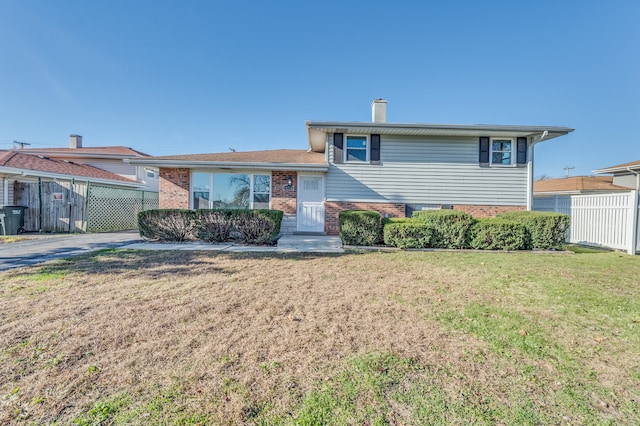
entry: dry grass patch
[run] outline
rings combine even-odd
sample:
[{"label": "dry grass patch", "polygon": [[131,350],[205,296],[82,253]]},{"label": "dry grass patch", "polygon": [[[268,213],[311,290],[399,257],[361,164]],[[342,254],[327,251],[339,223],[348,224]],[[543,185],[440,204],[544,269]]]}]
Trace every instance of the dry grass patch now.
[{"label": "dry grass patch", "polygon": [[309,424],[328,423],[343,424],[486,423],[541,423],[639,422],[640,348],[639,259],[614,253],[578,254],[572,256],[478,253],[376,253],[316,256],[179,252],[102,251],[94,255],[0,273],[0,422],[155,424]]}]

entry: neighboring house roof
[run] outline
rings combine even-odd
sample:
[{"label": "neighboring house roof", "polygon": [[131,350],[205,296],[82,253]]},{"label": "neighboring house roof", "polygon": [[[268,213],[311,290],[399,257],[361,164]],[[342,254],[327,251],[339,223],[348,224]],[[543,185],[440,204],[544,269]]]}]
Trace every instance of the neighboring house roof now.
[{"label": "neighboring house roof", "polygon": [[149,157],[149,155],[125,146],[104,146],[102,147],[91,147],[69,148],[29,148],[21,150],[23,153],[28,154],[56,156],[95,158],[126,158]]},{"label": "neighboring house roof", "polygon": [[222,166],[227,167],[265,169],[274,170],[282,169],[287,170],[324,171],[328,170],[328,163],[323,153],[311,152],[304,150],[278,149],[280,150],[271,150],[201,154],[193,154],[130,159],[125,161],[132,164],[149,165],[159,167],[184,167],[188,168],[207,167],[217,167]]},{"label": "neighboring house roof", "polygon": [[625,163],[600,169],[594,171],[594,173],[599,174],[604,174],[620,172],[640,171],[640,160],[636,161]]},{"label": "neighboring house roof", "polygon": [[630,189],[622,186],[614,185],[612,176],[576,176],[574,177],[540,180],[534,182],[533,188],[534,194],[564,193],[562,194],[602,191],[629,191]]},{"label": "neighboring house roof", "polygon": [[128,186],[141,186],[137,182],[99,168],[87,165],[74,163],[69,161],[51,159],[49,157],[30,154],[25,154],[19,151],[0,151],[0,173],[7,173],[25,176],[60,178],[68,179],[75,178],[75,179],[116,184]]},{"label": "neighboring house roof", "polygon": [[571,128],[548,126],[489,125],[478,124],[472,125],[460,125],[413,123],[365,122],[323,122],[307,121],[306,125],[309,138],[309,146],[314,151],[322,152],[325,148],[326,133],[382,134],[408,136],[436,136],[469,137],[483,136],[506,137],[523,137],[532,136],[541,138],[536,143],[542,140],[546,140],[567,134],[575,130]]}]

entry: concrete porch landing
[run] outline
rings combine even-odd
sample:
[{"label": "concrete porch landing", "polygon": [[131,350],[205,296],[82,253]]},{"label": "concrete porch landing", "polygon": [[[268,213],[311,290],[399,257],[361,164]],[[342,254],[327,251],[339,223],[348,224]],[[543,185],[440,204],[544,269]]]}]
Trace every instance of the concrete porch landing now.
[{"label": "concrete porch landing", "polygon": [[341,239],[337,236],[317,235],[282,235],[277,242],[277,248],[282,251],[303,252],[343,252]]}]

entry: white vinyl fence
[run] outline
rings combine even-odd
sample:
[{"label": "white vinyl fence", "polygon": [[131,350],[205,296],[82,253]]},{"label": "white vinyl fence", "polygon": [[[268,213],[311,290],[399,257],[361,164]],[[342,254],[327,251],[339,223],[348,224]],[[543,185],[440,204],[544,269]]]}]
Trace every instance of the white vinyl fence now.
[{"label": "white vinyl fence", "polygon": [[564,196],[534,197],[533,210],[564,213],[571,216],[571,223],[568,242],[573,243],[600,246],[616,249],[626,250],[630,255],[640,251],[640,228],[639,224],[640,210],[638,191],[630,191],[621,193],[593,195],[570,195]]}]

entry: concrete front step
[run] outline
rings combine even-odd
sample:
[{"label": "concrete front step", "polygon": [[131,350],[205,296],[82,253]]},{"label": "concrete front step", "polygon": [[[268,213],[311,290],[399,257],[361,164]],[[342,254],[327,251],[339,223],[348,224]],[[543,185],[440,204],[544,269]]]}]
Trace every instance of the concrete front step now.
[{"label": "concrete front step", "polygon": [[284,250],[303,251],[329,251],[342,252],[342,242],[338,236],[314,235],[284,235],[277,241],[277,247]]}]

